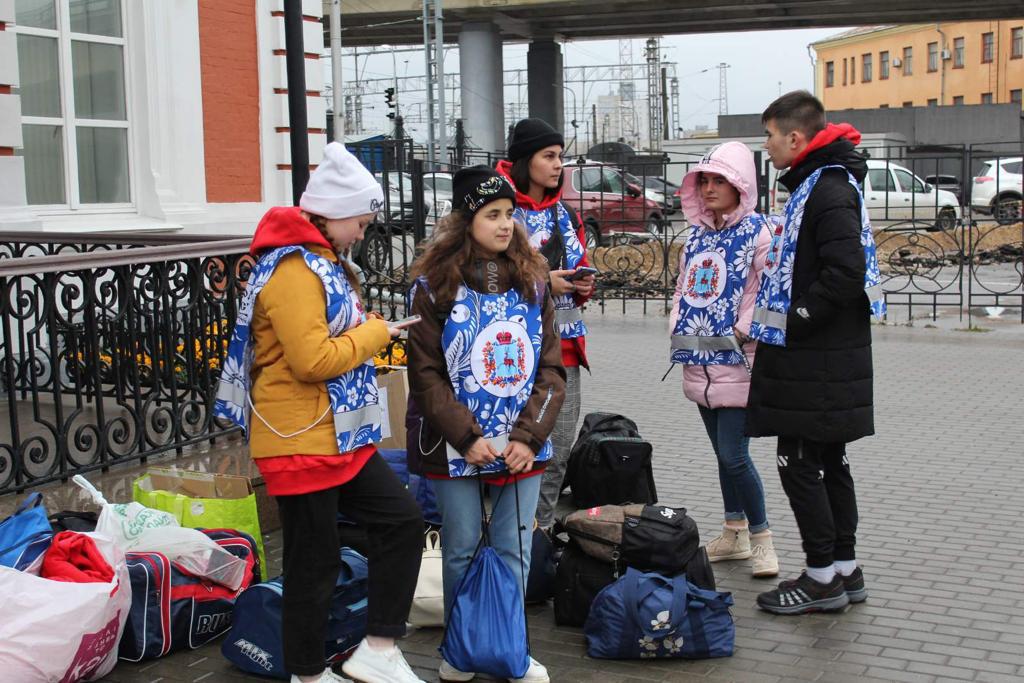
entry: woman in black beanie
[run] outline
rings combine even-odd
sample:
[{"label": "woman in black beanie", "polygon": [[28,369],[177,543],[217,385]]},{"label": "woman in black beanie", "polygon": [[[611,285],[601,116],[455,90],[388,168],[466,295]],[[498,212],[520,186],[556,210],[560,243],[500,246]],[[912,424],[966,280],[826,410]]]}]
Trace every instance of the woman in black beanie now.
[{"label": "woman in black beanie", "polygon": [[514,125],[508,147],[508,161],[498,161],[497,170],[511,181],[516,190],[517,207],[514,215],[526,226],[531,245],[547,257],[550,267],[550,291],[554,300],[556,324],[561,336],[562,357],[567,376],[565,401],[551,437],[555,453],[544,473],[537,512],[537,522],[542,528],[549,529],[554,522],[554,511],[565,475],[566,465],[576,431],[581,406],[580,367],[588,368],[585,347],[586,328],[582,316],[582,307],[593,294],[595,279],[593,275],[571,281],[567,279],[582,267],[588,267],[583,226],[578,217],[561,199],[564,137],[541,118],[526,118]]}]

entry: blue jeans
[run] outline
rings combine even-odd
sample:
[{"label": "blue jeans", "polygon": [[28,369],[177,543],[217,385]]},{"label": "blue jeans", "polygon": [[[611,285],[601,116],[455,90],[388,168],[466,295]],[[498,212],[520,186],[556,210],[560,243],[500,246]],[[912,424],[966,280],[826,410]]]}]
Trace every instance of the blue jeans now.
[{"label": "blue jeans", "polygon": [[[469,566],[481,535],[480,502],[480,487],[477,477],[432,480],[442,520],[442,565],[446,622],[458,586]],[[492,505],[490,529],[491,544],[519,581],[520,592],[529,573],[534,519],[537,506],[542,475],[537,475],[518,481],[519,519],[524,527],[517,535],[516,483],[504,486],[488,485]]]},{"label": "blue jeans", "polygon": [[706,429],[718,460],[718,469],[726,520],[748,520],[750,533],[757,533],[768,528],[763,484],[749,453],[749,437],[745,436],[745,408],[724,408],[712,409],[698,406]]}]

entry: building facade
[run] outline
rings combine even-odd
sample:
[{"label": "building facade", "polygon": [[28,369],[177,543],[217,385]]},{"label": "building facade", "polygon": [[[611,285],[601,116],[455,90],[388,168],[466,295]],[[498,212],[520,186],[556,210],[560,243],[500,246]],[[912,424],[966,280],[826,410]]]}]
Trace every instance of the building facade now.
[{"label": "building facade", "polygon": [[998,21],[876,26],[855,29],[812,44],[816,54],[815,72],[815,91],[828,110],[1015,103],[1021,106],[1024,83],[1024,18]]},{"label": "building facade", "polygon": [[[291,203],[290,159],[284,33],[283,0],[186,0],[77,2],[73,0],[0,0],[0,229],[64,231],[140,230],[182,230],[212,234],[249,232],[268,205]],[[319,162],[326,141],[323,69],[319,60],[323,49],[321,0],[303,0],[305,69],[311,164]]]}]

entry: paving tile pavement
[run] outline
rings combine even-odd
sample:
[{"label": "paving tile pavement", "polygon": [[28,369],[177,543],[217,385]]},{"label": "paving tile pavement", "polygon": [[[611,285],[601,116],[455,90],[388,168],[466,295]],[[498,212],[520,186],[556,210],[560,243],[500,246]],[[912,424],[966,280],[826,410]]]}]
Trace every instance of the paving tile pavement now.
[{"label": "paving tile pavement", "polygon": [[[1024,515],[1024,420],[1020,420],[1024,382],[1024,336],[1014,332],[985,334],[902,327],[875,328],[876,434],[849,447],[860,505],[859,556],[867,577],[870,599],[839,614],[781,617],[763,613],[753,605],[756,594],[773,586],[773,581],[751,579],[748,561],[714,565],[720,588],[734,593],[738,648],[733,658],[705,661],[600,661],[587,658],[581,630],[555,626],[549,607],[530,608],[530,633],[535,656],[548,666],[553,681],[615,683],[707,681],[775,682],[782,681],[1024,681],[1024,545],[1017,521]],[[696,408],[682,397],[680,369],[659,382],[668,366],[665,317],[594,312],[588,313],[588,346],[594,373],[583,377],[583,411],[612,410],[632,416],[655,447],[656,480],[663,503],[687,507],[700,526],[703,542],[715,537],[722,515],[716,465]],[[219,654],[219,643],[145,664],[122,663],[104,680],[125,683],[256,680],[233,669]],[[799,537],[774,467],[773,439],[759,439],[751,447],[765,484],[769,512],[784,576],[797,573],[803,565]],[[412,666],[425,681],[437,681],[439,629],[414,632],[402,645]],[[272,564],[280,561],[280,535],[267,537]]]}]

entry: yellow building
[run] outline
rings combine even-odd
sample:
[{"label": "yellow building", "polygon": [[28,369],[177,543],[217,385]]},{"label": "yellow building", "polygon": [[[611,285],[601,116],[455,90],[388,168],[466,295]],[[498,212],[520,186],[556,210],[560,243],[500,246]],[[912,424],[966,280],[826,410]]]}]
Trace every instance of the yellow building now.
[{"label": "yellow building", "polygon": [[909,106],[925,106],[1022,102],[1024,83],[1024,18],[1011,20],[875,26],[855,29],[812,44],[817,56],[815,68],[815,90],[827,110],[864,109]]}]

